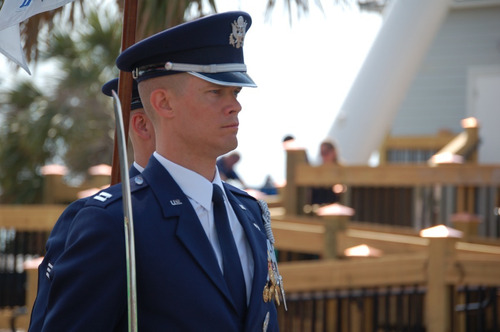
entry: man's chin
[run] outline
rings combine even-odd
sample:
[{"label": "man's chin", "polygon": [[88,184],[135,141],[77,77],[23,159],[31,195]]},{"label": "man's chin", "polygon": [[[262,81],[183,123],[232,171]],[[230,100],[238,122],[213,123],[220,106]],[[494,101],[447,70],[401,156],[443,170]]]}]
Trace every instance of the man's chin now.
[{"label": "man's chin", "polygon": [[238,146],[238,141],[235,137],[234,139],[234,142],[227,142],[227,145],[226,143],[224,151],[221,155],[225,154],[236,149]]}]

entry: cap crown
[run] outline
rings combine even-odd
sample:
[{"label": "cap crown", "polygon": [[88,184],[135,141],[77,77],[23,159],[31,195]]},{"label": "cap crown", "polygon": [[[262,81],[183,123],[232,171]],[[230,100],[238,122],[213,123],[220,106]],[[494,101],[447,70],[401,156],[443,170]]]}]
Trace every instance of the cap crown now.
[{"label": "cap crown", "polygon": [[[116,64],[119,69],[126,71],[133,72],[138,81],[149,78],[181,72],[200,73],[202,79],[217,79],[223,76],[218,73],[225,73],[224,80],[229,79],[227,73],[241,73],[235,77],[230,77],[236,81],[227,83],[241,83],[246,86],[256,85],[246,74],[246,68],[244,64],[243,47],[246,32],[251,26],[251,17],[246,12],[236,11],[211,15],[170,28],[136,43],[121,53],[117,59]],[[238,80],[249,80],[244,82]]]}]

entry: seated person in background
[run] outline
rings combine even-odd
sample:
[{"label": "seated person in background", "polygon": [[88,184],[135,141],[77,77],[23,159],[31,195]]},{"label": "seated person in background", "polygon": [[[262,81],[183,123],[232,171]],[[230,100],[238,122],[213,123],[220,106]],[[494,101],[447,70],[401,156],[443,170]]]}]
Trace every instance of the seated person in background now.
[{"label": "seated person in background", "polygon": [[264,184],[261,188],[260,190],[264,193],[268,195],[274,195],[278,194],[278,191],[274,182],[271,176],[269,175],[267,175],[265,179],[265,183]]},{"label": "seated person in background", "polygon": [[322,160],[322,164],[327,164],[329,163],[338,164],[337,153],[335,146],[332,141],[324,140],[320,145],[320,155]]},{"label": "seated person in background", "polygon": [[295,137],[292,135],[286,135],[282,140],[282,144],[284,149],[286,150],[294,146],[295,144]]},{"label": "seated person in background", "polygon": [[236,172],[234,168],[236,163],[238,163],[241,158],[240,154],[237,152],[233,152],[229,154],[221,157],[217,161],[217,167],[219,171],[221,179],[226,182],[230,182],[234,185],[235,180],[244,188],[248,187],[246,185]]},{"label": "seated person in background", "polygon": [[[316,187],[311,189],[308,202],[312,205],[314,211],[314,206],[331,204],[340,201],[339,193],[335,192],[333,187],[327,186],[329,187]],[[328,140],[324,140],[320,145],[321,164],[333,164],[338,165],[337,152],[336,148],[333,142]]]}]

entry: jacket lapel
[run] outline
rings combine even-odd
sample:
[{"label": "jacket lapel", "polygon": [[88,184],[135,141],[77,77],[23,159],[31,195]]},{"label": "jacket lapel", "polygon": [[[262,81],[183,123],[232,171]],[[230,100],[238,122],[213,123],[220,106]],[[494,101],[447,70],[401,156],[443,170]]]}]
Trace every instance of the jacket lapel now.
[{"label": "jacket lapel", "polygon": [[259,304],[262,299],[262,291],[265,285],[267,276],[267,247],[266,238],[262,228],[262,222],[255,220],[253,216],[244,204],[241,203],[231,192],[226,185],[226,194],[245,232],[247,239],[251,248],[254,262],[254,275],[252,285],[252,291],[250,295],[250,301],[246,320],[251,319],[252,313],[252,308],[259,308]]},{"label": "jacket lapel", "polygon": [[189,200],[164,167],[159,163],[155,157],[151,157],[147,167],[143,173],[159,203],[161,207],[164,218],[177,218],[177,223],[176,236],[207,276],[222,293],[232,302],[230,294],[217,261],[214,251]]},{"label": "jacket lapel", "polygon": [[232,302],[228,287],[227,287],[211,244],[210,244],[198,218],[189,201],[186,199],[187,203],[183,209],[182,213],[179,217],[179,221],[176,234],[179,240],[191,254],[191,255],[205,273],[228,299]]}]

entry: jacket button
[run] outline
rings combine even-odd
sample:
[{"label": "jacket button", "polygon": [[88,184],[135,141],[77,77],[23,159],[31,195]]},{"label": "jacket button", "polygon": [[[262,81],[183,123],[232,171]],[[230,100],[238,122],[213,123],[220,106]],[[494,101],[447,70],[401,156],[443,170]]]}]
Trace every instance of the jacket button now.
[{"label": "jacket button", "polygon": [[135,177],[134,180],[137,185],[142,185],[144,182],[143,178],[141,178],[143,177],[139,175]]}]

